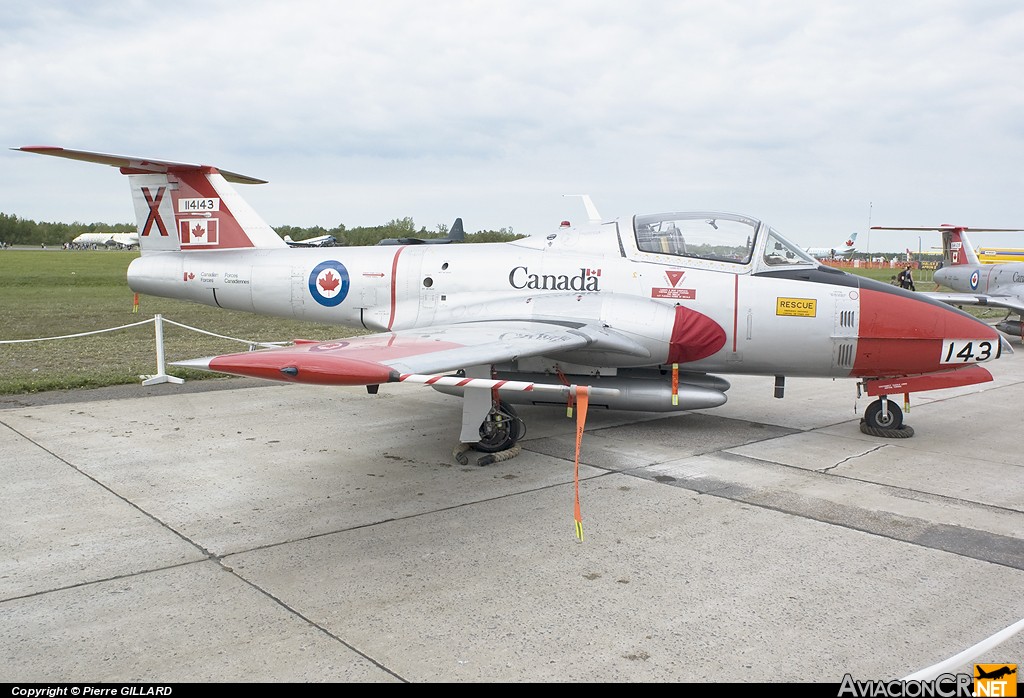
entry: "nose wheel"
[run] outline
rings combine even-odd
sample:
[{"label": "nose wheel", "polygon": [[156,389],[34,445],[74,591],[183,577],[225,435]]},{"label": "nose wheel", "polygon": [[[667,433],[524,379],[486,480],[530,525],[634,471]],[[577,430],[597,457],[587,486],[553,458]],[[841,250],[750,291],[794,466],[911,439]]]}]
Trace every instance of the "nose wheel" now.
[{"label": "nose wheel", "polygon": [[908,438],[914,435],[913,428],[903,423],[903,412],[894,402],[883,397],[869,404],[860,423],[860,429],[864,434],[885,438]]}]

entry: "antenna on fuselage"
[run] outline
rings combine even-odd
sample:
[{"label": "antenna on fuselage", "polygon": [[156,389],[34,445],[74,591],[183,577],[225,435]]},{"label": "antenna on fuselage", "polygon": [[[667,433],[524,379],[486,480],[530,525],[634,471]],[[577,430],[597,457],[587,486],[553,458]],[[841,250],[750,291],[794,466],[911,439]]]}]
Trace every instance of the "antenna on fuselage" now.
[{"label": "antenna on fuselage", "polygon": [[564,197],[569,197],[573,196],[582,198],[585,207],[588,215],[589,222],[594,223],[598,223],[603,220],[588,194],[565,194]]}]

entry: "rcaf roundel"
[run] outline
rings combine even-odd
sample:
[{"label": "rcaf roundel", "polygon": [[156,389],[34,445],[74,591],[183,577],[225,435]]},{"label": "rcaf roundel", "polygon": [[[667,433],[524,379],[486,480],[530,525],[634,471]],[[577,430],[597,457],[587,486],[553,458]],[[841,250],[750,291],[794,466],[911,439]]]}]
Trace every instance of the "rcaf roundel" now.
[{"label": "rcaf roundel", "polygon": [[333,307],[338,305],[346,298],[350,285],[350,276],[344,265],[337,261],[330,260],[318,264],[310,273],[308,286],[313,299],[318,303],[327,307]]}]

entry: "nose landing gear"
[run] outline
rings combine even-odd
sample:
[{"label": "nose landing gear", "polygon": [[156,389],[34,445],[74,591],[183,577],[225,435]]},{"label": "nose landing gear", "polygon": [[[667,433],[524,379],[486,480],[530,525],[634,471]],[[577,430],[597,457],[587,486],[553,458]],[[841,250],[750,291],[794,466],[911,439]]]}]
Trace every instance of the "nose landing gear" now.
[{"label": "nose landing gear", "polygon": [[869,404],[860,423],[860,429],[864,434],[885,438],[908,438],[914,435],[913,428],[903,423],[903,411],[884,395]]}]

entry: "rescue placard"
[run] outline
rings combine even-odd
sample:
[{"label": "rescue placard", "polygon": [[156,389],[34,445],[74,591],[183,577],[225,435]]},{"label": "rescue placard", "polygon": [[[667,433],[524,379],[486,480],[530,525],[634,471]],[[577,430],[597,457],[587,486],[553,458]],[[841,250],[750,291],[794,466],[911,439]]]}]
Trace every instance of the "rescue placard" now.
[{"label": "rescue placard", "polygon": [[778,297],[776,315],[780,316],[816,317],[816,299],[794,298],[788,298]]}]

